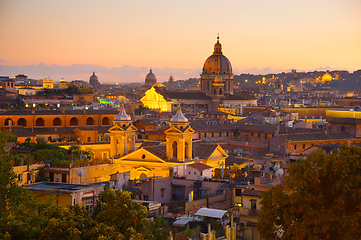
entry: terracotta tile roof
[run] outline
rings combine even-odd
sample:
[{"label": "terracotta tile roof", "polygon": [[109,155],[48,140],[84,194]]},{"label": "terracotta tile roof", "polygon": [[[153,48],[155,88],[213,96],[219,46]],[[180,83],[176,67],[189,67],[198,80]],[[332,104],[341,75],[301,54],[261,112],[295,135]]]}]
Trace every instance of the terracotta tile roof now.
[{"label": "terracotta tile roof", "polygon": [[146,141],[142,143],[139,148],[143,147],[152,146],[157,146],[161,144],[162,144],[162,142],[152,141]]},{"label": "terracotta tile roof", "polygon": [[217,148],[218,144],[209,144],[193,143],[192,147],[193,157],[198,157],[201,159],[208,159],[215,150]]},{"label": "terracotta tile roof", "polygon": [[[108,129],[111,127],[97,126],[85,126],[83,127],[78,127],[79,130],[84,131],[98,131],[98,133],[109,133]],[[59,128],[58,129],[59,131]]]},{"label": "terracotta tile roof", "polygon": [[160,158],[164,160],[167,160],[166,147],[166,145],[159,145],[155,146],[148,146],[144,147],[144,149],[155,155]]},{"label": "terracotta tile roof", "polygon": [[361,119],[353,118],[331,118],[326,120],[329,122],[332,123],[352,124],[361,124]]},{"label": "terracotta tile roof", "polygon": [[212,132],[217,131],[229,131],[236,130],[237,128],[237,126],[227,121],[220,121],[215,119],[209,120],[204,120],[196,119],[191,122],[190,125],[195,131],[208,131]]},{"label": "terracotta tile roof", "polygon": [[250,99],[255,100],[254,96],[250,95],[251,94],[240,93],[237,93],[233,94],[228,94],[224,96],[221,100],[252,100]]},{"label": "terracotta tile roof", "polygon": [[[45,135],[52,134],[74,134],[73,129],[75,129],[75,127],[36,127],[38,128],[34,128],[33,130],[34,134],[38,135],[47,134]],[[30,132],[32,129],[30,128],[29,128]]]},{"label": "terracotta tile roof", "polygon": [[262,191],[250,189],[244,189],[246,190],[242,191],[242,195],[249,196],[255,196],[259,197],[259,196]]},{"label": "terracotta tile roof", "polygon": [[3,128],[17,136],[18,137],[32,137],[37,136],[30,130],[32,129],[29,129],[21,127],[5,127]]},{"label": "terracotta tile roof", "polygon": [[286,140],[295,141],[299,141],[326,140],[333,140],[350,139],[355,138],[354,136],[348,133],[327,133],[327,134],[323,132],[324,133],[312,133],[298,134],[294,134],[280,135],[280,137]]},{"label": "terracotta tile roof", "polygon": [[193,168],[201,171],[207,169],[211,169],[212,167],[202,163],[195,163],[187,165],[187,167],[191,167]]},{"label": "terracotta tile roof", "polygon": [[[118,110],[109,109],[95,110],[91,109],[86,111],[84,114],[82,110],[65,110],[65,113],[62,113],[61,110],[35,110],[35,115],[101,115],[99,114],[106,115],[115,115],[120,114]],[[4,116],[13,115],[33,115],[31,111],[29,110],[8,110],[10,111],[5,111],[0,113],[0,115],[6,115]]]},{"label": "terracotta tile roof", "polygon": [[166,100],[175,99],[203,99],[210,100],[213,98],[209,96],[208,96],[204,93],[200,91],[189,91],[185,92],[167,91],[163,91],[159,88],[156,88],[156,92],[162,95]]}]

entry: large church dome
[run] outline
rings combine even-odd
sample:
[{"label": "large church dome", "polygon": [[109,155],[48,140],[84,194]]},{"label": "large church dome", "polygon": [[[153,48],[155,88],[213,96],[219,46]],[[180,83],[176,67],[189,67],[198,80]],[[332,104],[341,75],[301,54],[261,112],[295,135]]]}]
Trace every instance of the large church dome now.
[{"label": "large church dome", "polygon": [[153,86],[152,85],[156,84],[157,80],[155,75],[152,71],[152,69],[150,69],[150,71],[146,76],[145,81],[145,85],[149,86]]},{"label": "large church dome", "polygon": [[208,74],[227,75],[232,75],[232,67],[230,62],[227,57],[223,55],[222,50],[222,46],[219,42],[219,37],[217,37],[217,42],[214,46],[214,51],[212,55],[207,58],[203,66],[203,73],[201,74]]}]

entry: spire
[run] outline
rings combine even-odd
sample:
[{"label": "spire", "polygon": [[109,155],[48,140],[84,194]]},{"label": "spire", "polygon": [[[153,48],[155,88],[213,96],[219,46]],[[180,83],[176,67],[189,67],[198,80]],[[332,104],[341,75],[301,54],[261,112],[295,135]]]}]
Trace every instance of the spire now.
[{"label": "spire", "polygon": [[150,73],[152,73],[152,68],[150,68]]},{"label": "spire", "polygon": [[220,55],[224,54],[222,52],[222,46],[219,42],[219,33],[217,36],[217,41],[215,45],[214,46],[214,50],[213,54],[216,55]]}]

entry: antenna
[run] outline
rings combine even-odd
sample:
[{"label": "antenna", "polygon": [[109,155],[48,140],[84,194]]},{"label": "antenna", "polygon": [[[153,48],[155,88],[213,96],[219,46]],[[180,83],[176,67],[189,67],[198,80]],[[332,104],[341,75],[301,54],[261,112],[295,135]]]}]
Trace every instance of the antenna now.
[{"label": "antenna", "polygon": [[81,185],[81,181],[82,175],[83,177],[85,173],[85,169],[83,168],[79,168],[76,173],[77,173],[77,174],[80,178],[80,183]]},{"label": "antenna", "polygon": [[277,179],[278,179],[283,176],[284,172],[284,170],[282,169],[278,169],[275,174]]}]

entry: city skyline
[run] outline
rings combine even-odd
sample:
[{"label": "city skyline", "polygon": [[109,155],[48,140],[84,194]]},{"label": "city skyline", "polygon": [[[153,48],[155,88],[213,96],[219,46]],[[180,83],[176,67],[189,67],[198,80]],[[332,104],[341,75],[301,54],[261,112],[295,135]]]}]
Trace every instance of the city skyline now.
[{"label": "city skyline", "polygon": [[230,60],[235,74],[248,73],[275,73],[289,70],[294,68],[300,71],[337,69],[353,71],[360,68],[361,52],[359,45],[361,41],[361,3],[356,0],[339,1],[335,0],[302,1],[292,2],[282,0],[268,1],[226,1],[221,4],[217,1],[185,1],[172,3],[167,1],[140,1],[134,2],[112,1],[101,2],[95,1],[68,1],[56,2],[40,0],[28,1],[1,1],[0,23],[2,22],[0,44],[0,75],[13,75],[21,73],[33,78],[42,78],[45,74],[58,82],[62,76],[65,80],[82,79],[87,81],[94,70],[102,82],[143,82],[149,68],[153,68],[159,82],[166,81],[171,73],[177,79],[199,77],[205,59],[212,54],[218,32],[220,36],[220,41],[223,46],[223,52]]}]

